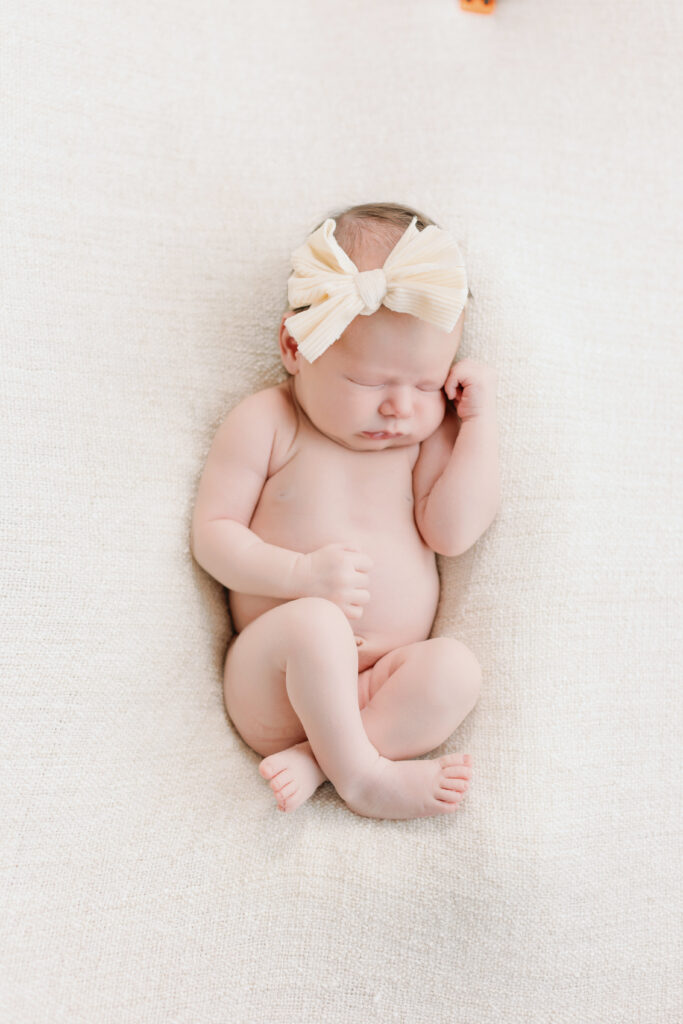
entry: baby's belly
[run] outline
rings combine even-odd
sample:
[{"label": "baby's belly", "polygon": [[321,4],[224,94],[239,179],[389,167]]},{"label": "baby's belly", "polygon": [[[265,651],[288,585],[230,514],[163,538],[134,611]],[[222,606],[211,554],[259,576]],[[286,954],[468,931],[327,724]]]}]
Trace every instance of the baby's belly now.
[{"label": "baby's belly", "polygon": [[[384,654],[401,646],[428,638],[435,617],[439,593],[439,580],[434,553],[425,545],[415,526],[403,522],[401,531],[392,536],[390,531],[345,531],[338,537],[322,534],[317,538],[309,538],[306,544],[294,544],[291,535],[285,538],[276,531],[257,531],[264,541],[295,550],[310,551],[337,540],[351,543],[369,556],[374,563],[369,575],[370,602],[363,606],[362,618],[349,620],[358,648],[360,672],[371,666]],[[231,590],[229,600],[234,626],[238,632],[261,614],[285,602],[281,599],[242,594]]]}]

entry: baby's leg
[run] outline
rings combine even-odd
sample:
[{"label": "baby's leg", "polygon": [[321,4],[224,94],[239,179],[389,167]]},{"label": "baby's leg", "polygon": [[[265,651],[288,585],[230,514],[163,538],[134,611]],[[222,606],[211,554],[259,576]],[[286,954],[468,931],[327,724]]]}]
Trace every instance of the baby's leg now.
[{"label": "baby's leg", "polygon": [[[286,693],[296,717],[302,725],[319,766],[351,808],[361,815],[384,818],[409,818],[448,813],[458,806],[452,782],[463,769],[463,755],[447,755],[434,761],[390,761],[380,755],[369,740],[362,723],[357,695],[357,651],[350,623],[336,605],[319,598],[301,598],[272,609],[248,626],[236,641],[232,658],[229,650],[226,665],[226,705],[236,707],[252,683],[262,691],[263,684],[244,677],[238,687],[231,671],[239,668],[239,654],[251,630],[250,650],[258,651],[259,669],[269,672],[269,692],[284,675]],[[268,712],[257,712],[252,704],[251,725]],[[238,731],[241,724],[233,718]]]},{"label": "baby's leg", "polygon": [[[481,686],[481,668],[474,654],[461,642],[453,638],[440,637],[406,645],[388,653],[358,676],[358,699],[364,728],[371,742],[381,755],[392,760],[415,758],[432,750],[450,737],[476,704]],[[316,762],[309,741],[298,742],[273,754],[260,763],[259,770],[270,781],[282,810],[293,811],[327,778]],[[464,797],[468,788],[469,771],[452,783],[460,799]]]},{"label": "baby's leg", "polygon": [[403,646],[385,655],[370,669],[359,677],[359,699],[364,727],[371,742],[384,757],[397,760],[417,757],[432,750],[448,739],[475,706],[481,689],[482,670],[474,654],[461,642],[453,638],[439,637]]},{"label": "baby's leg", "polygon": [[342,780],[350,781],[377,760],[378,755],[363,730],[357,698],[357,650],[351,627],[343,612],[329,601],[317,598],[304,598],[286,602],[268,611],[252,622],[232,641],[226,657],[224,688],[226,708],[235,727],[246,742],[258,752],[268,755],[310,738],[333,773]]}]

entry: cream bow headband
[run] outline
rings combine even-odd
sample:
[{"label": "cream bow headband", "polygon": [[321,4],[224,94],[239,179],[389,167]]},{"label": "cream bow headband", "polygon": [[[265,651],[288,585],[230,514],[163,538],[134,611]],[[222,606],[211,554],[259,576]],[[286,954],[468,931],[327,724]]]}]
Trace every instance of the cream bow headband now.
[{"label": "cream bow headband", "polygon": [[334,238],[335,220],[330,217],[291,254],[293,271],[288,280],[288,297],[291,307],[311,306],[284,321],[290,334],[297,342],[298,349],[309,362],[313,362],[338,338],[357,315],[369,316],[383,304],[394,311],[409,313],[449,332],[453,329],[464,307],[468,292],[466,272],[459,248],[446,231],[430,224],[421,231],[415,227],[417,216],[412,221],[387,258],[382,268],[360,271]]}]

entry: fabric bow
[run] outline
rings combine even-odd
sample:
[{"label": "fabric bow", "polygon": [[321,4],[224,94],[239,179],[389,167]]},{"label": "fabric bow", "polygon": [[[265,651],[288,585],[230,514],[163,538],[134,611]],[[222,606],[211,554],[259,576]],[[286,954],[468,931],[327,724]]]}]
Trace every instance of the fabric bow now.
[{"label": "fabric bow", "polygon": [[446,231],[431,224],[420,231],[415,227],[417,216],[412,221],[388,256],[383,267],[361,272],[334,238],[335,220],[330,217],[291,254],[293,271],[288,280],[288,298],[291,307],[311,306],[285,320],[287,328],[307,362],[313,362],[338,338],[357,315],[369,316],[383,304],[392,310],[411,314],[449,332],[453,329],[465,305],[468,289],[465,266],[458,246]]}]

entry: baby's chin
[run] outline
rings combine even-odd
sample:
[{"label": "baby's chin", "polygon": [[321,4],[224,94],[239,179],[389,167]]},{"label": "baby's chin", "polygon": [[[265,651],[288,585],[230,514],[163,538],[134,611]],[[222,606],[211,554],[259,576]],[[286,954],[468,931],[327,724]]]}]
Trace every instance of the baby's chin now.
[{"label": "baby's chin", "polygon": [[390,448],[404,447],[415,444],[416,440],[411,435],[389,438],[374,438],[366,437],[361,433],[346,435],[338,435],[333,432],[319,429],[322,434],[332,441],[349,450],[363,452],[384,450]]},{"label": "baby's chin", "polygon": [[362,432],[352,437],[353,447],[359,450],[382,450],[388,448],[397,448],[411,446],[424,439],[411,433],[406,433],[399,436],[391,437],[375,437],[367,436]]}]

